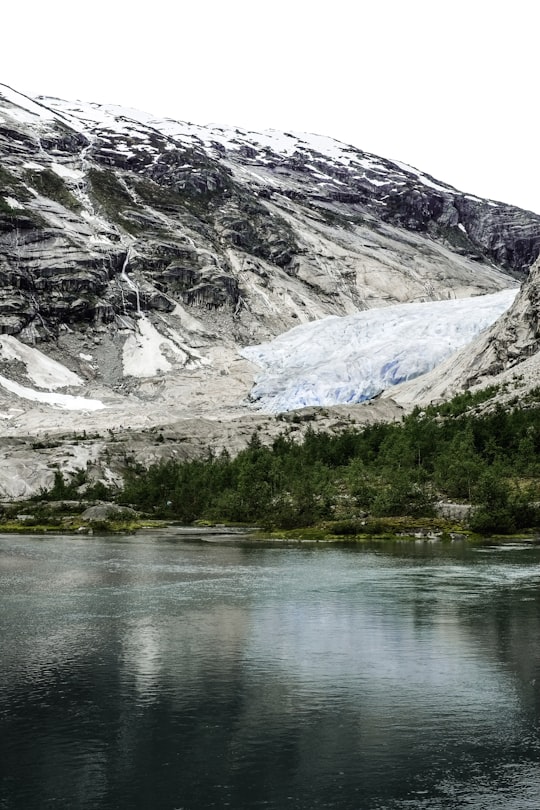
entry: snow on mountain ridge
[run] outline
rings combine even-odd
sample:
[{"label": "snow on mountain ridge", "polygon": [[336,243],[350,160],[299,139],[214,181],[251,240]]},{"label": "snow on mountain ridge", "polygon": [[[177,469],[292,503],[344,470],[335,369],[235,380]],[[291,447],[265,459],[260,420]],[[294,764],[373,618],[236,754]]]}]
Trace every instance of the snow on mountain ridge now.
[{"label": "snow on mountain ridge", "polygon": [[[34,122],[36,118],[49,121],[54,120],[57,115],[51,110],[44,105],[17,91],[7,85],[0,84],[0,91],[5,100],[11,105],[10,110],[10,114],[22,121],[26,122],[30,121]],[[12,110],[15,106],[16,111]]]},{"label": "snow on mountain ridge", "polygon": [[[350,144],[346,144],[328,136],[305,132],[288,132],[272,129],[259,132],[238,127],[214,124],[200,125],[168,118],[160,118],[146,112],[117,105],[82,102],[70,102],[40,95],[39,100],[47,109],[51,108],[62,112],[86,126],[92,124],[117,134],[144,137],[151,130],[193,147],[213,150],[217,145],[232,153],[245,149],[254,149],[258,153],[252,158],[264,162],[266,151],[291,159],[297,152],[305,157],[306,153],[349,169],[363,169],[362,178],[376,187],[392,182],[397,185],[411,178],[432,189],[452,194],[460,194],[458,190],[400,161],[383,159]],[[143,125],[144,134],[134,129],[133,125]],[[370,177],[365,171],[385,178]]]},{"label": "snow on mountain ridge", "polygon": [[[14,440],[0,455],[11,470],[19,458],[20,479],[30,480],[34,492],[52,483],[52,463],[65,471],[82,465],[79,450],[38,452],[31,446],[35,436],[77,434],[85,430],[103,438],[92,441],[93,477],[117,475],[128,447],[107,438],[119,430],[142,465],[160,457],[196,458],[209,447],[237,452],[261,424],[275,435],[283,423],[246,407],[256,368],[241,347],[280,339],[286,350],[282,366],[263,371],[252,396],[273,412],[314,403],[357,402],[406,377],[414,377],[475,333],[482,299],[469,297],[504,290],[525,277],[540,248],[540,216],[465,194],[401,162],[384,159],[324,136],[274,130],[258,133],[239,128],[182,123],[119,106],[26,97],[0,85],[0,331],[16,341],[4,355],[0,388],[1,434]],[[401,416],[399,405],[382,398],[350,411],[358,423]],[[440,318],[411,303],[401,332],[391,329],[392,304],[442,300]],[[317,428],[334,429],[347,407],[316,411]],[[64,370],[20,349],[30,344],[61,364]],[[19,498],[23,493],[11,480],[0,480],[0,491]],[[443,308],[468,310],[472,326]],[[380,307],[363,331],[356,328],[372,307]],[[310,325],[304,336],[286,331],[299,324]],[[165,428],[171,440],[155,442],[157,428]],[[356,327],[332,316],[358,317]],[[523,349],[508,331],[513,353]]]}]

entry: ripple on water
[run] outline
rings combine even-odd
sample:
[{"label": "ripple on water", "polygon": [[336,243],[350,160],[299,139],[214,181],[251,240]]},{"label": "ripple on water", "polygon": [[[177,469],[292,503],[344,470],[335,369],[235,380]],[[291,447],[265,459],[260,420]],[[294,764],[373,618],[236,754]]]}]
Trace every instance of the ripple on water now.
[{"label": "ripple on water", "polygon": [[332,807],[371,810],[538,809],[540,672],[540,550],[515,544],[512,549],[482,551],[431,547],[397,550],[262,548],[172,543],[162,538],[140,536],[120,539],[0,538],[0,733],[3,743],[0,773],[9,789],[7,807],[148,808],[270,807],[309,810]]}]

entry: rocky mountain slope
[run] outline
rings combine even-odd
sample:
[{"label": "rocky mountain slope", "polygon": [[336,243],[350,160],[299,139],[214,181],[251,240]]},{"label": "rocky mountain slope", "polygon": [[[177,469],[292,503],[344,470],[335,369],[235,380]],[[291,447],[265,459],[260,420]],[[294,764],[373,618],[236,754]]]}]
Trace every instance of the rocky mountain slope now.
[{"label": "rocky mountain slope", "polygon": [[[436,301],[499,292],[523,279],[540,250],[540,216],[463,193],[408,166],[372,155],[322,136],[271,131],[265,133],[157,119],[135,110],[47,98],[31,99],[0,84],[0,430],[12,470],[0,476],[0,493],[19,494],[51,482],[55,463],[68,470],[83,467],[112,476],[122,465],[105,462],[119,436],[138,434],[135,457],[143,462],[162,453],[198,453],[205,444],[233,446],[270,419],[248,413],[246,402],[257,368],[239,353],[244,347],[270,340],[296,325],[398,303]],[[156,430],[165,427],[169,440],[156,442]],[[66,436],[78,436],[65,457]],[[344,414],[331,417],[338,425]]]},{"label": "rocky mountain slope", "polygon": [[393,389],[384,392],[383,397],[389,398],[405,407],[412,405],[425,405],[447,399],[465,390],[475,391],[489,386],[499,389],[495,400],[501,404],[514,403],[518,400],[525,404],[532,390],[540,387],[540,259],[531,268],[529,275],[512,305],[492,326],[484,331],[473,341],[424,376],[405,382]]},{"label": "rocky mountain slope", "polygon": [[421,377],[493,324],[509,308],[517,293],[517,289],[509,289],[490,295],[430,302],[402,304],[369,310],[342,317],[330,317],[296,327],[265,344],[243,348],[240,354],[256,363],[260,368],[249,398],[265,412],[282,413],[308,406],[323,406],[360,403],[392,390],[402,381]]}]

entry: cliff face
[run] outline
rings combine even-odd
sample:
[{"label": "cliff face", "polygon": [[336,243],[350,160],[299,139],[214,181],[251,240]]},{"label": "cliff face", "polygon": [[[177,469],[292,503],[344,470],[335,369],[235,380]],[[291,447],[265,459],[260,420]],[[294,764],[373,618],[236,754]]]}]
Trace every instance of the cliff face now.
[{"label": "cliff face", "polygon": [[31,100],[0,85],[0,331],[30,340],[54,339],[63,328],[114,324],[118,317],[142,312],[171,313],[178,303],[201,313],[218,331],[223,327],[241,343],[275,335],[294,324],[329,314],[343,314],[379,304],[463,296],[502,288],[509,273],[522,278],[540,250],[540,217],[515,208],[466,195],[415,170],[322,137],[273,132],[258,133],[161,121],[134,111],[48,99]]},{"label": "cliff face", "polygon": [[[0,477],[0,492],[19,495],[52,483],[51,463],[67,470],[83,466],[113,475],[101,453],[115,456],[116,441],[105,449],[101,441],[131,429],[145,432],[136,456],[143,464],[168,447],[153,448],[152,430],[174,425],[170,453],[196,454],[206,442],[234,447],[237,435],[249,436],[253,425],[246,403],[257,368],[238,354],[243,347],[272,339],[296,325],[391,304],[466,297],[500,291],[523,279],[540,250],[540,216],[463,193],[408,166],[381,158],[322,136],[271,131],[263,133],[161,120],[137,111],[47,98],[31,99],[0,84],[0,435],[7,443],[0,455],[17,474]],[[82,431],[95,435],[86,455],[77,450],[31,449],[37,435],[80,436]],[[242,416],[248,426],[243,432],[229,421]]]},{"label": "cliff face", "polygon": [[526,401],[530,390],[540,387],[540,259],[532,267],[513,304],[494,324],[467,346],[426,375],[385,392],[384,397],[404,405],[425,405],[447,399],[461,391],[495,385],[499,390],[496,400],[502,404],[521,400]]}]

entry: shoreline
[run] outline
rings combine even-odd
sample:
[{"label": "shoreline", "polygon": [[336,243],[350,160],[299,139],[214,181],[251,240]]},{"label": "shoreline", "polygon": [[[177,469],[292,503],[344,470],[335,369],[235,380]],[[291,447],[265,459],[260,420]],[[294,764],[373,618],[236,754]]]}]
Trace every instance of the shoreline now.
[{"label": "shoreline", "polygon": [[349,546],[388,543],[412,545],[440,545],[449,546],[461,543],[473,545],[510,544],[518,542],[530,546],[540,545],[540,533],[535,531],[507,534],[478,535],[466,530],[451,533],[422,531],[418,532],[386,532],[349,535],[339,534],[311,527],[300,529],[266,532],[257,527],[242,527],[219,524],[212,526],[196,526],[176,525],[172,522],[157,521],[153,523],[142,522],[125,525],[115,525],[108,528],[87,526],[72,528],[49,525],[31,526],[20,523],[0,526],[0,536],[57,537],[79,538],[136,536],[145,532],[154,536],[180,540],[187,543],[208,544],[237,544],[255,546]]}]

